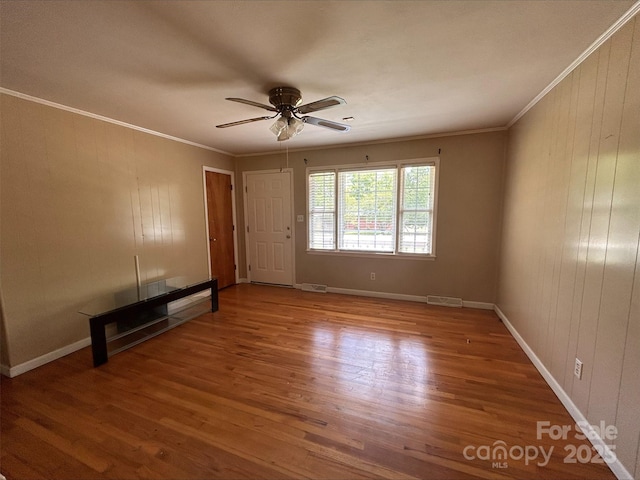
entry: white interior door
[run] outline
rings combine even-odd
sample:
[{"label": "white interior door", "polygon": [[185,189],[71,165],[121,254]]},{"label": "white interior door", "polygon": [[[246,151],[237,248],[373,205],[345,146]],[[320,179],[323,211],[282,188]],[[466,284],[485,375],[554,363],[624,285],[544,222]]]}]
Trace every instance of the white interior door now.
[{"label": "white interior door", "polygon": [[247,203],[247,218],[248,226],[247,239],[249,262],[249,278],[252,282],[256,282],[285,285],[293,285],[293,254],[292,221],[291,172],[278,172],[276,173],[246,173],[247,185],[246,193]]}]

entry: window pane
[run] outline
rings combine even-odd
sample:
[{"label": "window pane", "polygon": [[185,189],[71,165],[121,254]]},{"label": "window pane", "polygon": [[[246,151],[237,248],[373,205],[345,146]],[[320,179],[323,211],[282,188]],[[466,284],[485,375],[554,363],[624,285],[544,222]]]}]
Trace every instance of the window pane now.
[{"label": "window pane", "polygon": [[410,211],[401,213],[401,220],[399,240],[399,251],[406,253],[419,253],[428,254],[432,252],[431,243],[431,235],[432,229],[430,212],[420,212]]},{"label": "window pane", "polygon": [[314,214],[310,215],[310,232],[312,232],[309,244],[309,249],[335,249],[334,238],[334,229],[335,225],[334,216],[332,213]]},{"label": "window pane", "polygon": [[335,249],[335,172],[321,172],[309,174],[309,219],[309,249]]},{"label": "window pane", "polygon": [[405,253],[419,253],[428,254],[432,253],[432,230],[433,202],[435,167],[423,165],[421,166],[407,166],[402,168],[403,191],[401,197],[402,199],[399,230],[399,251]]},{"label": "window pane", "polygon": [[411,166],[403,168],[403,201],[402,210],[431,210],[433,206],[433,179],[434,167],[430,166]]},{"label": "window pane", "polygon": [[395,231],[396,193],[396,168],[389,169],[366,170],[339,172],[339,249],[351,250],[387,252],[393,252],[395,245],[394,235]]}]

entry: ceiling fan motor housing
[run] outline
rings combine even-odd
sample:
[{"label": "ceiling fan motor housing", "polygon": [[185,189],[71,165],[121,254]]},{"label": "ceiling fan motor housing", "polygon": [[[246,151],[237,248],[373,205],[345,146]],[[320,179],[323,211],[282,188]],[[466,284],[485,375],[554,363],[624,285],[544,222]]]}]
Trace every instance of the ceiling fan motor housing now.
[{"label": "ceiling fan motor housing", "polygon": [[280,112],[287,110],[292,110],[300,104],[302,100],[301,92],[297,89],[292,87],[277,87],[269,90],[269,102]]}]

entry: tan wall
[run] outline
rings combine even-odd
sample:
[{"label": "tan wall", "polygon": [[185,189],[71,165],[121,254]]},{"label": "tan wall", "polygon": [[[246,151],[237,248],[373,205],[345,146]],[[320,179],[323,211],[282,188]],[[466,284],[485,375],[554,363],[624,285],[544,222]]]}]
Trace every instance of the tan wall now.
[{"label": "tan wall", "polygon": [[203,194],[202,165],[208,165],[233,170],[233,159],[217,153],[6,95],[1,95],[1,270],[2,296],[10,366],[15,366],[86,338],[89,333],[87,318],[77,313],[80,307],[93,297],[136,285],[134,254],[139,256],[143,280],[179,275],[204,278],[208,275],[206,229]]},{"label": "tan wall", "polygon": [[[498,303],[499,307],[592,425],[603,421],[618,428],[620,433],[615,443],[617,456],[636,478],[640,477],[636,466],[640,429],[640,262],[638,255],[640,224],[640,22],[636,17],[555,88],[511,129],[507,160],[501,261]],[[572,375],[576,356],[584,362],[582,381]]]},{"label": "tan wall", "polygon": [[[496,292],[502,174],[506,132],[480,133],[400,142],[296,152],[289,153],[289,165],[294,171],[294,215],[305,215],[305,223],[295,223],[296,247],[296,282],[324,284],[333,287],[423,296],[429,294],[459,297],[469,301],[494,302]],[[307,252],[306,194],[305,157],[309,166],[363,163],[368,154],[370,163],[438,156],[440,148],[440,164],[436,258],[432,261],[394,258],[362,258],[340,255],[320,255]],[[284,150],[281,154],[238,158],[236,170],[238,181],[242,180],[241,172],[286,167],[286,154]],[[240,275],[246,276],[244,229],[240,229]],[[243,189],[237,189],[237,204],[242,205]],[[376,272],[376,281],[370,281],[370,272]],[[245,225],[241,217],[238,224]]]},{"label": "tan wall", "polygon": [[0,365],[7,367],[9,364],[9,357],[6,333],[5,323],[4,316],[4,311],[1,292],[2,291],[0,286]]}]

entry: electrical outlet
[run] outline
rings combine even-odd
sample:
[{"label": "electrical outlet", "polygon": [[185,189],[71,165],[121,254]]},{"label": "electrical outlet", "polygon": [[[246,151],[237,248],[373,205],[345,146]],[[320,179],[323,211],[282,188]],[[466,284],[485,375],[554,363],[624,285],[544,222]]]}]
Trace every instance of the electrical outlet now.
[{"label": "electrical outlet", "polygon": [[376,279],[376,275],[375,272],[371,272],[370,277],[371,280],[375,280]]},{"label": "electrical outlet", "polygon": [[583,378],[582,377],[582,375],[583,363],[577,357],[575,360],[574,375],[579,379]]}]

